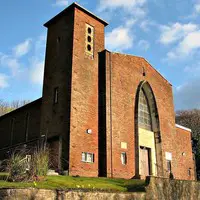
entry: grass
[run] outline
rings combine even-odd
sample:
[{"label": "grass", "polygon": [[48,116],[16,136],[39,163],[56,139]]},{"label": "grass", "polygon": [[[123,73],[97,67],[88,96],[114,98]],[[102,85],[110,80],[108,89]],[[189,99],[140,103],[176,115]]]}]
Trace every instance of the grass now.
[{"label": "grass", "polygon": [[102,191],[107,191],[112,192],[110,191],[121,192],[133,192],[135,191],[140,192],[144,192],[145,190],[145,182],[146,181],[133,179],[129,180],[121,179],[99,178],[74,177],[66,176],[48,176],[47,175],[46,180],[38,182],[8,182],[5,180],[6,174],[0,174],[0,188],[27,188],[31,187],[41,189],[57,189],[61,190],[76,189]]}]

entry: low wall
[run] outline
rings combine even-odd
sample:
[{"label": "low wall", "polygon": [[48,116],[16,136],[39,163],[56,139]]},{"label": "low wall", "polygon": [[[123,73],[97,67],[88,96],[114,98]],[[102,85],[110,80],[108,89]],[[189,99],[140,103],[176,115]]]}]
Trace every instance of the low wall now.
[{"label": "low wall", "polygon": [[145,200],[145,193],[116,193],[98,192],[94,192],[74,191],[57,191],[53,190],[33,189],[1,189],[0,192],[0,199],[3,200]]},{"label": "low wall", "polygon": [[148,186],[146,188],[146,199],[149,200],[197,200],[199,199],[200,200],[200,182],[194,181],[176,180],[172,180],[165,178],[152,177],[148,177],[146,181],[147,181]]},{"label": "low wall", "polygon": [[33,189],[34,188],[26,189],[0,189],[0,199],[3,200],[62,200],[119,200],[196,200],[200,199],[200,182],[192,181],[172,180],[165,178],[152,177],[148,177],[147,180],[146,192],[130,193],[125,193],[103,192],[96,192],[76,190],[63,191],[55,190]]}]

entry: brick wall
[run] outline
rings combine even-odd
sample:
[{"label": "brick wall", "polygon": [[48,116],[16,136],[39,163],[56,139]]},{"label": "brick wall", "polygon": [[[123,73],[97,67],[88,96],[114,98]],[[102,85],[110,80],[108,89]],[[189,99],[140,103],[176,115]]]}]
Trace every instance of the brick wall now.
[{"label": "brick wall", "polygon": [[[174,108],[173,104],[172,87],[145,59],[139,57],[119,54],[120,53],[114,53],[104,52],[106,55],[106,110],[107,150],[107,172],[108,176],[131,178],[135,176],[135,124],[135,106],[137,89],[141,81],[147,81],[150,85],[154,94],[157,105],[160,123],[160,129],[162,141],[162,151],[165,152],[173,152],[173,147],[172,143],[175,132]],[[128,161],[127,165],[122,165],[120,158],[120,154],[125,151],[127,153]],[[127,142],[128,149],[126,150],[121,149],[120,144],[122,142]],[[147,76],[143,76],[143,67],[145,70]],[[163,152],[163,160],[165,159]],[[166,169],[166,165],[162,166]]]},{"label": "brick wall", "polygon": [[[51,146],[56,149],[58,153],[57,157],[61,158],[66,162],[61,166],[61,161],[55,161],[58,166],[69,170],[70,175],[91,176],[102,176],[126,178],[131,178],[135,177],[138,169],[139,158],[138,153],[138,132],[136,124],[136,102],[139,84],[145,81],[149,84],[154,95],[158,112],[159,124],[159,130],[161,137],[161,152],[158,152],[162,161],[157,162],[160,168],[164,169],[164,176],[168,176],[165,152],[172,152],[172,170],[175,177],[188,179],[187,170],[191,167],[192,174],[190,178],[193,179],[194,175],[194,167],[192,159],[192,152],[189,132],[177,129],[176,132],[172,88],[171,84],[158,73],[144,58],[117,53],[112,53],[108,51],[104,50],[104,28],[106,23],[82,8],[76,5],[72,5],[44,25],[48,28],[43,91],[43,97],[40,99],[26,106],[0,118],[0,131],[1,135],[7,135],[0,140],[0,147],[5,147],[10,145],[10,122],[12,118],[16,118],[13,134],[13,145],[25,141],[25,125],[24,121],[26,113],[30,111],[30,127],[29,140],[45,135],[52,141]],[[86,23],[94,28],[94,56],[88,56],[85,51],[86,29]],[[86,163],[81,161],[82,152],[94,153],[94,163]],[[127,165],[121,163],[121,152],[127,152]],[[54,104],[54,94],[55,88],[58,88],[58,103]],[[127,143],[127,149],[121,149],[121,142]],[[86,129],[92,129],[91,135],[86,133]],[[184,159],[181,151],[184,150],[185,154]],[[50,139],[56,137],[56,141]]]},{"label": "brick wall", "polygon": [[[191,132],[178,127],[176,127],[176,137],[174,137],[174,146],[176,151],[175,164],[176,164],[175,177],[177,179],[191,180],[195,180],[195,168],[192,151],[191,138]],[[191,172],[191,174],[190,176],[188,172],[189,168]]]},{"label": "brick wall", "polygon": [[[45,135],[49,138],[61,137],[59,138],[63,140],[60,153],[63,154],[58,156],[63,158],[62,168],[67,169],[69,168],[69,145],[70,123],[71,87],[72,56],[73,42],[74,13],[74,9],[68,9],[65,14],[57,16],[44,25],[48,28],[47,41],[46,53],[45,64],[44,79],[43,90],[42,105],[41,122],[41,133]],[[58,102],[54,104],[54,96],[55,88],[59,89],[58,90]],[[59,165],[61,168],[61,163]]]},{"label": "brick wall", "polygon": [[[70,175],[93,176],[98,176],[98,53],[104,49],[104,24],[80,10],[75,7],[74,39],[73,44],[73,56],[72,75],[71,108],[70,148]],[[85,53],[85,39],[86,23],[94,27],[94,57],[92,58]],[[82,152],[94,153],[94,163],[85,163],[81,161],[81,156]],[[92,134],[86,134],[87,129],[92,129]]]}]

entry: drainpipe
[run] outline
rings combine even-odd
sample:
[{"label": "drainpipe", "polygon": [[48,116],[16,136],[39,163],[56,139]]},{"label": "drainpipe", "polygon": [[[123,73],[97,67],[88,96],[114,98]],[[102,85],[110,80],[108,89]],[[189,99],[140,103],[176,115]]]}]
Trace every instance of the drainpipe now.
[{"label": "drainpipe", "polygon": [[113,152],[112,154],[113,148],[112,150],[113,146],[112,148],[113,144],[111,143],[113,143],[112,138],[112,56],[110,52],[109,53],[109,61],[110,67],[109,65],[110,69],[110,78],[109,76],[110,80],[110,149],[111,165],[111,178],[113,178]]}]

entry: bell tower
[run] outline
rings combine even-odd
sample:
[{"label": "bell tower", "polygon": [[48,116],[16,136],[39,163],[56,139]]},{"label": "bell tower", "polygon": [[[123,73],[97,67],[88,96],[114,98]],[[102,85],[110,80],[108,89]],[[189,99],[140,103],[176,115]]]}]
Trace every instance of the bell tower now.
[{"label": "bell tower", "polygon": [[55,152],[57,152],[55,164],[59,168],[63,168],[69,170],[69,175],[94,176],[98,176],[98,53],[104,50],[104,28],[107,23],[82,7],[75,2],[68,7],[45,24],[43,25],[48,28],[46,53],[45,64],[43,92],[41,122],[41,135],[46,135],[50,143],[50,148],[52,141]]}]

